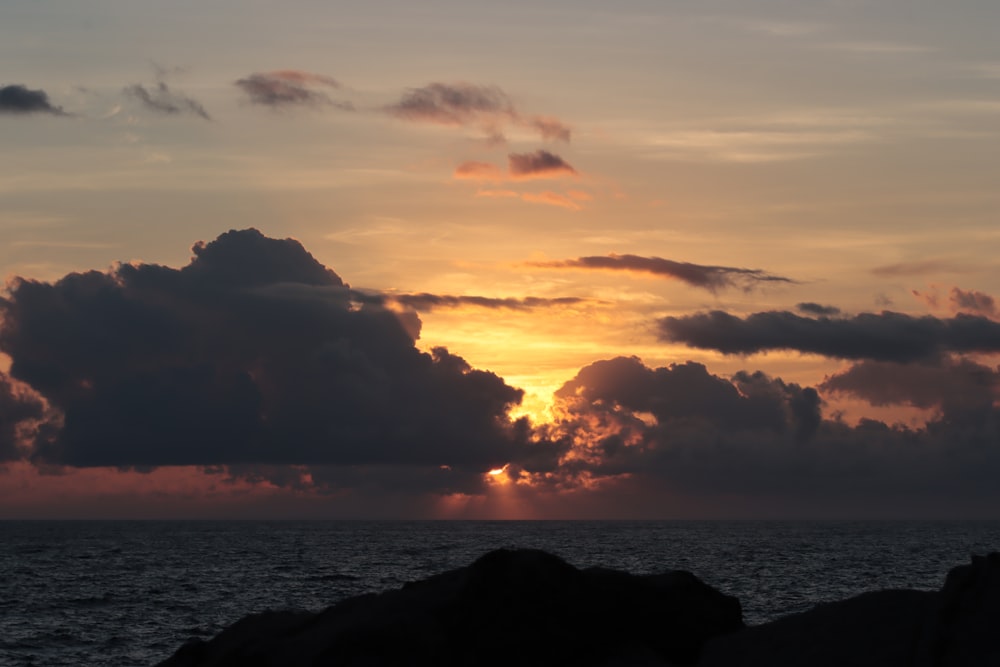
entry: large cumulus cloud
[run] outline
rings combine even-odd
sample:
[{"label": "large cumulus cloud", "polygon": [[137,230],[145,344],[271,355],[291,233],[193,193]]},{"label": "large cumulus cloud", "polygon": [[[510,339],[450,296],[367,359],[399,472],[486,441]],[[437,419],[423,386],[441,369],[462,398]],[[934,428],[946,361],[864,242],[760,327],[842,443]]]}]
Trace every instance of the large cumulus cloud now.
[{"label": "large cumulus cloud", "polygon": [[26,387],[9,377],[6,373],[0,372],[0,464],[21,458],[32,438],[37,436],[36,430],[47,418],[47,410],[43,401]]},{"label": "large cumulus cloud", "polygon": [[508,411],[523,394],[492,373],[475,369],[442,347],[426,354],[415,348],[411,326],[380,304],[358,301],[350,288],[295,241],[271,239],[254,230],[232,231],[209,243],[197,243],[191,263],[179,269],[150,264],[121,264],[106,272],[72,273],[53,283],[16,280],[1,301],[0,349],[12,359],[10,374],[46,398],[62,427],[36,439],[31,458],[41,464],[151,468],[166,465],[209,465],[279,466],[300,465],[411,466],[478,473],[525,455],[529,448],[527,424],[510,421]]},{"label": "large cumulus cloud", "polygon": [[[821,414],[822,402],[818,391],[759,373],[740,372],[726,379],[712,374],[702,365],[691,362],[652,369],[635,358],[618,358],[590,364],[558,391],[560,419],[553,425],[553,434],[572,442],[559,473],[588,481],[628,479],[626,487],[652,493],[663,489],[704,498],[726,498],[751,507],[775,500],[785,507],[784,513],[850,511],[878,515],[881,510],[897,514],[909,507],[951,507],[954,502],[967,508],[1000,496],[994,480],[1000,472],[1000,411],[980,401],[981,393],[971,397],[966,405],[980,407],[977,419],[933,418],[921,429],[864,419],[854,425]],[[957,366],[956,375],[978,370]],[[740,514],[745,508],[733,506],[730,514]]]}]

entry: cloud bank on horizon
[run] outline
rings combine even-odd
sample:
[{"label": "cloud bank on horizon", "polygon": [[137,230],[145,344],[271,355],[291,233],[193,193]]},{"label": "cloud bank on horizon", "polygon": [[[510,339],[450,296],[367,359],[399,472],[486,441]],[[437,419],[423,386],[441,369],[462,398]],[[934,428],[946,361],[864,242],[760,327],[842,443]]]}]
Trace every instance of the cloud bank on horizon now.
[{"label": "cloud bank on horizon", "polygon": [[[147,471],[173,466],[191,466],[243,480],[323,495],[389,487],[412,494],[480,496],[501,482],[522,496],[592,495],[640,511],[629,498],[637,492],[693,498],[740,498],[742,502],[794,502],[828,511],[848,502],[944,501],[965,507],[1000,496],[994,481],[1000,470],[1000,411],[996,406],[1000,372],[957,354],[996,341],[991,322],[975,315],[947,320],[891,314],[806,318],[786,313],[752,315],[744,321],[721,313],[661,320],[664,335],[728,351],[753,352],[777,345],[859,360],[814,388],[748,370],[723,378],[692,361],[652,369],[633,356],[589,363],[555,393],[552,422],[538,423],[509,416],[524,394],[493,373],[476,369],[444,348],[417,350],[420,321],[414,310],[467,306],[516,309],[573,304],[577,298],[511,300],[426,294],[384,295],[353,289],[296,241],[273,239],[249,228],[194,245],[191,263],[179,269],[144,263],[121,263],[104,272],[71,273],[52,283],[16,278],[0,301],[0,350],[11,359],[9,372],[0,374],[0,461],[21,461],[48,470],[106,467]],[[849,396],[876,405],[907,405],[930,411],[926,425],[916,427],[865,419],[852,426],[835,414],[825,416],[823,394]]]}]

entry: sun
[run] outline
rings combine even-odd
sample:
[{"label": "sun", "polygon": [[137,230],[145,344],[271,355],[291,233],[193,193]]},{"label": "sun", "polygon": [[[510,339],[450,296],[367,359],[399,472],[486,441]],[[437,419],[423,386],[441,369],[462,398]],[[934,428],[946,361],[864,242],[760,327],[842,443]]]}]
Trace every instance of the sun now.
[{"label": "sun", "polygon": [[509,466],[509,463],[501,467],[489,470],[485,476],[488,483],[492,485],[500,486],[504,486],[510,483],[511,481],[510,477],[506,474]]}]

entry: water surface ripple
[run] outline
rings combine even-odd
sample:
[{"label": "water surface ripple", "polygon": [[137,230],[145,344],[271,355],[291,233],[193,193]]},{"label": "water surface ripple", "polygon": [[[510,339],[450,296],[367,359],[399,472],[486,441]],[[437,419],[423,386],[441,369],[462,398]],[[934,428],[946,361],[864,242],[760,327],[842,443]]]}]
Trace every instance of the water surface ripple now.
[{"label": "water surface ripple", "polygon": [[164,659],[192,636],[209,637],[248,613],[281,608],[320,609],[351,595],[397,587],[403,583],[467,564],[488,550],[501,547],[533,547],[556,553],[578,567],[601,565],[641,573],[688,569],[709,583],[742,600],[746,622],[754,623],[868,590],[887,588],[939,588],[949,568],[968,560],[969,554],[1000,550],[1000,522],[214,522],[7,522],[0,522],[0,666],[143,666]]}]

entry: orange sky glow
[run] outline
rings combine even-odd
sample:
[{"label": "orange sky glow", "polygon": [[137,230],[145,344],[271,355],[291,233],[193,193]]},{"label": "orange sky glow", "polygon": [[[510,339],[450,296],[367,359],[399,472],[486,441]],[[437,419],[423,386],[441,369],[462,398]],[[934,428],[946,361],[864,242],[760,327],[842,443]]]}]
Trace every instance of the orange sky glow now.
[{"label": "orange sky glow", "polygon": [[1000,7],[961,0],[955,8],[912,3],[645,3],[464,3],[262,6],[249,13],[231,2],[143,7],[120,0],[103,0],[54,12],[23,2],[0,23],[0,49],[8,76],[0,88],[0,275],[0,517],[612,518],[998,516],[1000,460],[1000,190],[996,26]]}]

